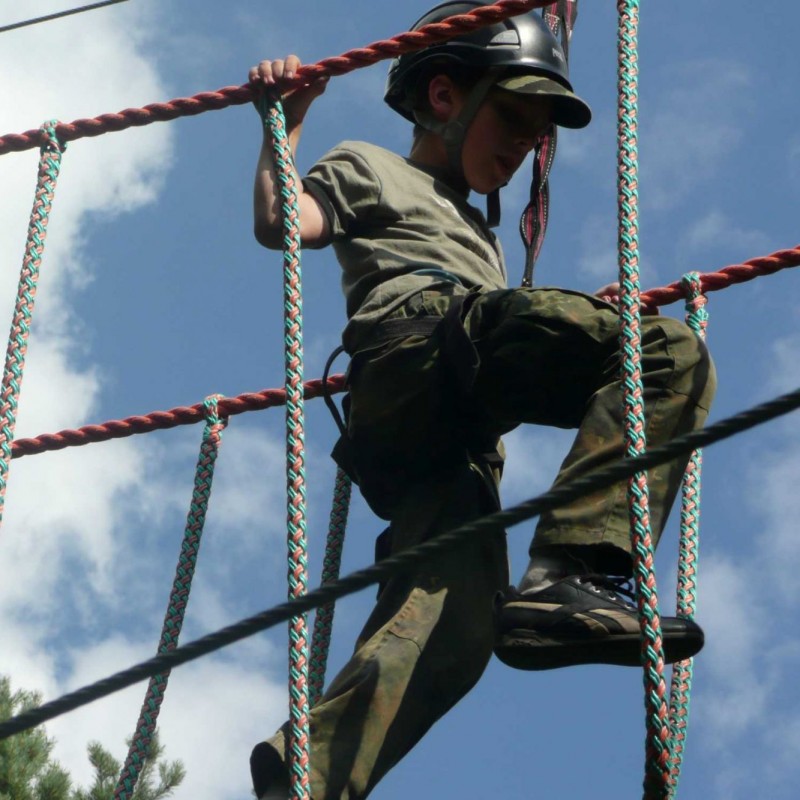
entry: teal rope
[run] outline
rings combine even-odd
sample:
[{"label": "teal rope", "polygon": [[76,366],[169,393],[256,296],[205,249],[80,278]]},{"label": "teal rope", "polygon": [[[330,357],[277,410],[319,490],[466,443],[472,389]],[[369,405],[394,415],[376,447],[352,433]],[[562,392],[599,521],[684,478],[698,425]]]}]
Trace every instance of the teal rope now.
[{"label": "teal rope", "polygon": [[[699,550],[699,529],[701,488],[702,450],[698,449],[691,454],[683,479],[682,490],[677,599],[677,613],[679,617],[694,618],[696,607],[697,573]],[[693,658],[673,665],[670,693],[670,725],[671,737],[669,771],[669,798],[675,797],[677,791],[688,730],[690,699],[693,676]],[[707,299],[703,293],[699,272],[691,272],[683,276],[682,285],[686,294],[686,323],[700,339],[705,340],[708,321]]]},{"label": "teal rope", "polygon": [[[162,629],[158,653],[168,653],[177,647],[191,588],[212,486],[214,469],[223,430],[227,422],[219,417],[218,405],[221,395],[212,395],[204,401],[206,421],[196,468],[194,488],[173,584]],[[148,754],[170,673],[166,672],[151,677],[129,751],[114,792],[114,800],[130,800]]]},{"label": "teal rope", "polygon": [[[640,302],[638,222],[638,0],[618,0],[619,24],[618,51],[619,58],[618,81],[619,90],[618,159],[620,300],[621,347],[623,354],[624,418],[626,452],[631,458],[646,451],[645,421],[641,373]],[[646,473],[640,472],[629,481],[628,496],[631,518],[631,532],[634,573],[642,639],[642,662],[644,670],[646,721],[647,732],[644,795],[647,800],[662,800],[667,797],[669,746],[669,712],[666,700],[667,691],[663,673],[664,660],[659,608],[654,568],[653,546]]]},{"label": "teal rope", "polygon": [[41,126],[43,141],[40,151],[37,183],[20,276],[18,294],[11,325],[0,394],[0,525],[2,522],[18,405],[30,330],[30,323],[34,305],[41,262],[52,203],[61,164],[61,157],[67,146],[58,142],[55,130],[58,120],[50,120]]},{"label": "teal rope", "polygon": [[[296,189],[296,173],[287,136],[282,104],[277,96],[268,99],[264,96],[261,106],[262,117],[271,134],[274,161],[280,185],[282,221],[284,236],[283,264],[286,413],[287,471],[287,524],[289,600],[304,596],[308,589],[306,528],[306,501],[304,435],[302,304],[301,279],[301,245],[298,196]],[[289,657],[290,725],[289,748],[290,754],[291,800],[310,800],[309,683],[309,655],[307,619],[305,614],[292,618],[289,625],[290,648]]]},{"label": "teal rope", "polygon": [[[352,489],[352,481],[341,468],[337,468],[333,499],[321,579],[321,585],[325,586],[338,580]],[[316,612],[312,639],[310,669],[310,703],[312,707],[318,703],[323,691],[333,623],[335,604],[331,602],[319,607]]]}]

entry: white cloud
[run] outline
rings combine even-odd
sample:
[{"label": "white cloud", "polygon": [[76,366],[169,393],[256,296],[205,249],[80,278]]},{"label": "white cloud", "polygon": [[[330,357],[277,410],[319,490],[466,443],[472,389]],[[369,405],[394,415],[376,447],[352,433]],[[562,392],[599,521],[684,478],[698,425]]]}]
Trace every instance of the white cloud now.
[{"label": "white cloud", "polygon": [[567,431],[521,426],[503,438],[507,454],[506,466],[503,477],[502,490],[504,506],[528,499],[549,489],[575,435],[575,431]]},{"label": "white cloud", "polygon": [[708,741],[721,748],[758,721],[764,713],[774,687],[763,673],[758,655],[768,642],[767,609],[755,599],[747,569],[727,557],[704,558],[698,596],[698,612],[707,633],[707,642],[700,661],[705,684],[710,687],[699,704],[701,726],[712,728]]},{"label": "white cloud", "polygon": [[790,391],[800,386],[800,366],[797,356],[800,345],[800,334],[795,334],[777,339],[772,346],[772,357],[770,361],[772,368],[771,376],[768,381],[768,388],[775,393]]},{"label": "white cloud", "polygon": [[[250,658],[248,669],[220,655],[214,655],[176,669],[171,675],[158,721],[158,725],[167,760],[182,760],[188,772],[178,796],[227,800],[250,796],[248,760],[250,752],[257,742],[269,736],[285,719],[288,707],[288,691],[282,684],[283,656],[266,643],[251,648],[260,658]],[[90,741],[99,741],[123,762],[127,751],[125,741],[133,733],[147,686],[145,681],[93,703],[48,724],[48,733],[57,740],[54,755],[80,785],[90,783],[92,771],[85,753]],[[118,636],[111,636],[97,644],[74,652],[70,676],[59,688],[63,690],[74,690],[154,655],[153,643],[127,641]]]},{"label": "white cloud", "polygon": [[800,516],[800,498],[796,491],[800,475],[800,451],[796,436],[791,436],[783,445],[761,458],[758,466],[754,467],[748,478],[752,493],[762,521],[763,531],[758,540],[764,552],[770,554],[771,572],[774,582],[774,592],[782,594],[785,602],[794,603],[800,594],[794,578],[794,571],[800,559],[800,543],[797,536],[797,521]]},{"label": "white cloud", "polygon": [[616,221],[612,218],[595,213],[587,218],[580,232],[581,254],[578,260],[578,268],[581,275],[598,282],[598,286],[617,279],[618,271],[618,258],[616,242]]},{"label": "white cloud", "polygon": [[725,242],[725,246],[731,250],[745,253],[765,251],[769,246],[769,238],[764,232],[754,229],[744,229],[741,224],[730,219],[721,211],[711,210],[704,216],[694,221],[681,237],[680,248],[688,258],[718,247],[720,242]]},{"label": "white cloud", "polygon": [[[797,741],[799,711],[796,693],[791,689],[800,661],[800,643],[792,633],[790,616],[797,599],[795,572],[799,551],[796,539],[796,521],[800,512],[794,489],[800,476],[800,452],[791,428],[787,425],[778,448],[766,451],[755,460],[742,478],[757,525],[748,549],[736,552],[724,542],[726,555],[715,552],[702,556],[699,589],[698,616],[707,633],[707,644],[696,665],[699,689],[695,694],[693,718],[701,748],[711,753],[717,766],[716,795],[727,800],[757,796],[788,797],[786,787],[796,783],[798,771],[792,743]],[[747,767],[736,754],[747,748]],[[754,772],[752,762],[761,766]]]},{"label": "white cloud", "polygon": [[795,178],[800,177],[800,137],[795,137],[793,141],[789,144],[788,155],[789,171]]},{"label": "white cloud", "polygon": [[[588,216],[579,234],[579,239],[581,250],[578,260],[578,271],[581,276],[597,283],[590,291],[617,280],[619,275],[617,237],[617,223],[615,218],[598,213],[594,213]],[[639,267],[642,289],[650,288],[657,279],[657,270],[651,259],[642,254]]]},{"label": "white cloud", "polygon": [[658,97],[658,106],[647,108],[643,114],[641,148],[641,174],[645,205],[660,210],[673,208],[683,199],[716,173],[724,159],[739,146],[743,138],[742,119],[749,103],[748,94],[753,80],[743,63],[714,59],[677,65],[670,63],[668,81],[669,89]]}]

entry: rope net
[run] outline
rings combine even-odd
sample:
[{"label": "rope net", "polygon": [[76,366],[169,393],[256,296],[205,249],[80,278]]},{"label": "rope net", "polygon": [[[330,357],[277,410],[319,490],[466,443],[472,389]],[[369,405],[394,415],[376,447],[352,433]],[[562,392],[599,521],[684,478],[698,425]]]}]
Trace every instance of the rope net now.
[{"label": "rope net", "polygon": [[[669,696],[663,674],[664,662],[649,516],[646,468],[675,457],[675,448],[703,439],[712,442],[799,406],[800,392],[755,409],[757,421],[734,418],[727,427],[721,423],[647,452],[641,374],[640,316],[682,298],[686,300],[687,324],[702,338],[707,324],[705,293],[800,265],[800,245],[705,274],[691,273],[669,286],[642,292],[639,286],[637,125],[639,0],[618,0],[619,153],[618,157],[620,293],[605,299],[619,303],[624,382],[625,440],[628,460],[503,513],[499,512],[343,580],[338,577],[351,492],[350,478],[338,470],[320,590],[308,591],[305,503],[304,399],[344,390],[344,376],[304,383],[299,213],[294,170],[280,99],[272,98],[260,108],[271,137],[280,185],[284,241],[284,326],[286,386],[227,399],[215,394],[202,403],[13,442],[16,413],[45,234],[62,154],[68,141],[251,102],[255,97],[247,84],[65,124],[50,121],[37,130],[0,137],[0,154],[41,147],[39,176],[0,395],[0,523],[10,461],[17,457],[206,421],[195,480],[195,488],[157,656],[118,675],[0,724],[0,740],[148,676],[150,680],[130,750],[113,797],[131,798],[153,734],[171,667],[208,653],[283,620],[289,622],[291,798],[303,800],[310,798],[309,711],[322,695],[335,600],[398,571],[406,570],[464,538],[464,533],[504,527],[628,476],[634,573],[642,636],[647,737],[644,800],[675,796],[685,744],[692,670],[691,660],[674,665]],[[284,404],[287,436],[287,524],[289,596],[286,604],[181,648],[178,641],[195,566],[221,433],[229,416]],[[547,7],[544,17],[567,51],[577,12],[577,0],[503,0],[491,5],[300,68],[297,80],[343,74],[533,9]],[[694,616],[700,488],[701,451],[692,449],[682,491],[677,614],[689,618]],[[556,145],[554,136],[542,142],[536,153],[536,191],[519,225],[528,253],[523,285],[527,285],[545,233],[549,206],[547,180]],[[306,611],[317,608],[312,640],[309,646]]]}]

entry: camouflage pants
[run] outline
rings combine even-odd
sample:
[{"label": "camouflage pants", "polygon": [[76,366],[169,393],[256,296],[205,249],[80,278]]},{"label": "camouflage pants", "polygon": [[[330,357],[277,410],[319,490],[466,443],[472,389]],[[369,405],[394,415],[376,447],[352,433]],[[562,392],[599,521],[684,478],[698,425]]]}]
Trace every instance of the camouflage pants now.
[{"label": "camouflage pants", "polygon": [[[497,473],[475,456],[483,444],[523,423],[579,429],[555,481],[558,485],[622,456],[622,410],[616,309],[596,298],[564,290],[541,288],[496,291],[476,297],[454,330],[433,336],[413,335],[368,347],[354,355],[351,367],[350,433],[361,463],[369,473],[381,512],[391,520],[387,552],[396,552],[497,508]],[[498,530],[434,561],[414,575],[389,580],[348,661],[311,714],[312,793],[315,800],[361,799],[478,680],[491,657],[493,644],[493,598],[508,582],[504,531]],[[684,324],[666,316],[642,319],[642,367],[648,441],[652,446],[703,425],[714,392],[716,375],[705,347]],[[630,547],[624,484],[582,498],[540,518],[531,548],[558,545],[603,545],[625,556]],[[651,519],[656,539],[660,534],[678,488],[685,463],[674,462],[652,470],[650,477]],[[286,728],[255,749],[251,761],[257,792],[265,786],[286,757]],[[411,318],[443,317],[460,288],[421,293],[397,313]]]}]

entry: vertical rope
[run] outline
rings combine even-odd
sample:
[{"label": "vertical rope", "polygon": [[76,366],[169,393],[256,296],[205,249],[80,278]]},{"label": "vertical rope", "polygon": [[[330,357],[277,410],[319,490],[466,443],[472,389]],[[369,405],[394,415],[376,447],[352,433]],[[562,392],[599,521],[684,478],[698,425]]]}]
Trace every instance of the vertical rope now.
[{"label": "vertical rope", "polygon": [[[306,529],[306,504],[304,432],[302,311],[299,208],[293,159],[287,136],[282,105],[278,98],[272,98],[262,114],[271,134],[276,171],[279,178],[284,239],[284,319],[287,467],[287,528],[289,599],[305,596],[308,587]],[[290,647],[289,658],[290,724],[290,800],[310,800],[308,663],[309,653],[306,614],[292,618],[289,624]]]},{"label": "vertical rope", "polygon": [[[701,486],[702,450],[696,450],[691,455],[683,478],[681,511],[677,598],[677,616],[693,619],[696,611],[697,569],[699,545],[699,529]],[[690,697],[693,674],[693,659],[687,659],[673,665],[670,693],[670,720],[671,740],[669,770],[669,798],[674,797],[677,792],[688,728]],[[708,321],[707,299],[703,293],[699,273],[694,272],[683,275],[682,284],[686,294],[686,323],[700,339],[705,340]]]},{"label": "vertical rope", "polygon": [[[646,443],[641,366],[638,210],[638,43],[639,0],[618,0],[619,25],[618,48],[618,76],[619,98],[618,128],[619,254],[620,280],[620,330],[623,363],[625,446],[628,456],[634,457],[646,451]],[[643,796],[648,800],[667,797],[669,749],[669,714],[666,697],[662,635],[654,568],[653,545],[649,511],[649,498],[646,473],[638,473],[630,479],[628,488],[634,573],[642,639],[642,662],[644,670],[646,720],[646,759]]]},{"label": "vertical rope", "polygon": [[[337,580],[339,576],[343,546],[351,497],[352,481],[341,468],[337,468],[336,478],[321,580],[322,586]],[[317,609],[312,637],[310,667],[310,703],[312,707],[318,703],[323,691],[333,623],[335,603],[326,603]]]},{"label": "vertical rope", "polygon": [[[207,511],[213,478],[214,466],[219,450],[222,432],[227,423],[219,417],[218,402],[222,395],[213,395],[204,400],[206,421],[196,468],[194,488],[173,584],[162,629],[158,653],[166,653],[177,647],[188,602]],[[168,671],[150,678],[129,751],[114,792],[114,800],[130,800],[148,754],[170,673]]]},{"label": "vertical rope", "polygon": [[62,155],[67,146],[59,143],[55,131],[57,119],[43,123],[41,129],[44,139],[40,152],[37,183],[21,271],[17,298],[11,325],[0,392],[0,525],[3,517],[4,504],[11,458],[18,403],[30,330],[30,323],[35,301],[40,268],[52,202],[61,165]]}]

